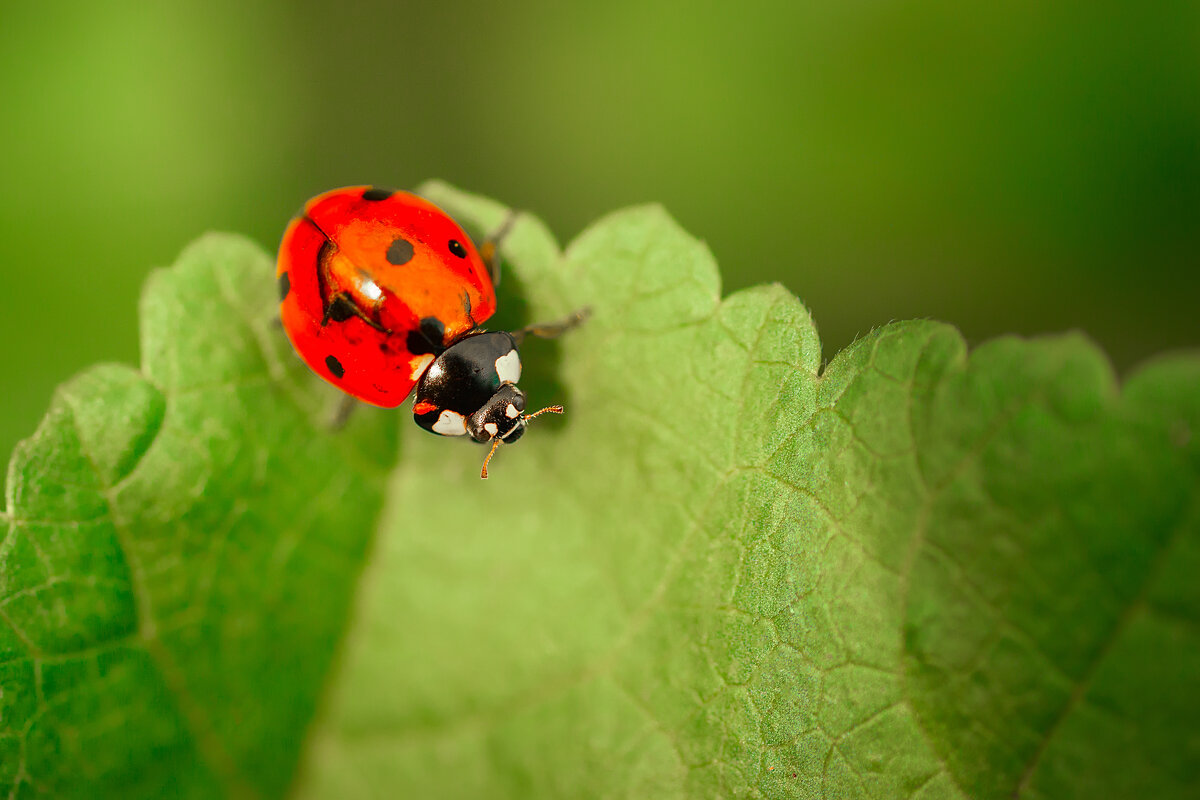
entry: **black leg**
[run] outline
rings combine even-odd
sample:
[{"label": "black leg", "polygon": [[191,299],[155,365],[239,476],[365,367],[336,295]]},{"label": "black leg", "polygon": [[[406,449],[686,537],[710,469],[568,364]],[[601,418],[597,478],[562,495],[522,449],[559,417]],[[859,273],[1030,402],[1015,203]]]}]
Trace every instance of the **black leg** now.
[{"label": "black leg", "polygon": [[510,209],[506,217],[499,227],[485,238],[479,249],[482,258],[489,271],[494,287],[499,287],[501,274],[501,260],[499,254],[499,247],[514,225],[520,212],[514,209]]},{"label": "black leg", "polygon": [[527,335],[545,339],[555,338],[580,325],[590,316],[590,308],[585,307],[574,312],[564,319],[554,322],[529,325],[511,333],[519,345]]},{"label": "black leg", "polygon": [[335,432],[340,430],[345,427],[351,415],[359,404],[359,400],[348,394],[343,394],[339,400],[338,404],[330,418],[329,424],[330,430]]}]

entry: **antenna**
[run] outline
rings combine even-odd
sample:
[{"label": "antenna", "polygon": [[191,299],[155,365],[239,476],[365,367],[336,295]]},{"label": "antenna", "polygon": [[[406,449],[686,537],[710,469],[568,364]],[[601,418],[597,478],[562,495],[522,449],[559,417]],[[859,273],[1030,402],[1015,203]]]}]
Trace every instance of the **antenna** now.
[{"label": "antenna", "polygon": [[[494,436],[492,447],[484,461],[481,472],[481,479],[487,479],[488,475],[488,465],[493,456],[496,452],[503,440],[498,436]],[[560,414],[564,413],[564,408],[560,405],[555,405],[544,408],[532,414],[522,416],[522,422],[525,423],[545,413],[551,413]]]}]

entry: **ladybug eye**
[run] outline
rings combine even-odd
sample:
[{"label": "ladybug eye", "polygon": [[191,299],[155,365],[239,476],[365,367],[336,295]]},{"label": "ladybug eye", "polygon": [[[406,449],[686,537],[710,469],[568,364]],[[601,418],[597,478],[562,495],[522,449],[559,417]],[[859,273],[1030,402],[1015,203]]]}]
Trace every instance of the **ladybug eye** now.
[{"label": "ladybug eye", "polygon": [[459,258],[466,258],[467,254],[466,250],[462,243],[457,240],[450,240],[448,246],[451,253]]}]

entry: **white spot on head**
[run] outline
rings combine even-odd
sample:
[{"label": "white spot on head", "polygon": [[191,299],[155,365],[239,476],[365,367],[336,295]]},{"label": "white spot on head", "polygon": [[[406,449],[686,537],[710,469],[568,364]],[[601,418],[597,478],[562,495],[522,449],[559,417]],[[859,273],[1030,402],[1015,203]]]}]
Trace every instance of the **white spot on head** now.
[{"label": "white spot on head", "polygon": [[375,281],[368,276],[362,274],[359,287],[363,294],[369,299],[373,301],[379,300],[382,295],[382,290]]},{"label": "white spot on head", "polygon": [[498,425],[492,422],[484,423],[484,428],[490,435],[494,437],[498,432]]},{"label": "white spot on head", "polygon": [[467,435],[465,416],[450,410],[443,410],[432,427],[433,432],[443,435],[452,436]]},{"label": "white spot on head", "polygon": [[506,407],[505,412],[507,417],[516,419],[520,414],[519,410],[515,406],[514,404],[510,403]]},{"label": "white spot on head", "polygon": [[521,373],[521,363],[518,351],[514,349],[510,351],[506,354],[496,359],[495,364],[495,368],[502,384],[515,384],[519,381]]}]

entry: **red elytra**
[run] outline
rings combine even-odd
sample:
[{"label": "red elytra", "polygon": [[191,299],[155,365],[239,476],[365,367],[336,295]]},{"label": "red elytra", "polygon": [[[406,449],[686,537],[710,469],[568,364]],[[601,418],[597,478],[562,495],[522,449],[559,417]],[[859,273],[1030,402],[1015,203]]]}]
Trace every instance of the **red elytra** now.
[{"label": "red elytra", "polygon": [[435,355],[492,316],[497,308],[492,278],[475,245],[458,224],[434,204],[412,194],[363,186],[335,189],[311,199],[287,228],[280,247],[277,274],[280,286],[282,323],[295,349],[314,371],[357,399],[379,406],[396,407],[406,399]]}]

